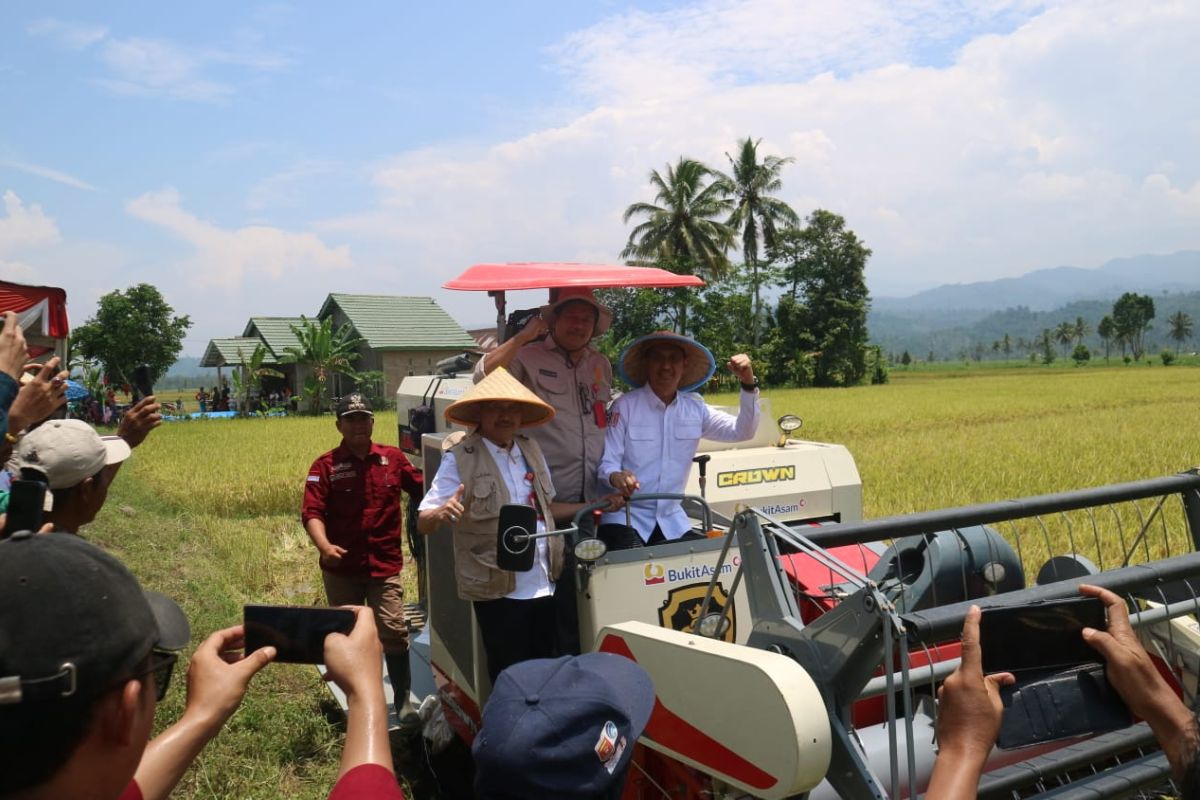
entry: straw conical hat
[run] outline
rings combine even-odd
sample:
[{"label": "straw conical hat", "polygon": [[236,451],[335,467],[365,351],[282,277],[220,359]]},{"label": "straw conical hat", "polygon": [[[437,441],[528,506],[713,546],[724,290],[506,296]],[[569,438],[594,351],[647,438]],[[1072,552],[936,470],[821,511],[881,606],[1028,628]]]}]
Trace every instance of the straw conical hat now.
[{"label": "straw conical hat", "polygon": [[647,377],[646,352],[655,345],[664,342],[678,346],[685,353],[686,359],[678,390],[684,392],[693,391],[706,383],[716,371],[716,363],[713,354],[708,349],[691,338],[667,331],[659,331],[638,338],[624,350],[618,360],[618,369],[623,379],[634,387],[640,387],[646,383]]},{"label": "straw conical hat", "polygon": [[503,367],[497,367],[456,401],[445,409],[446,421],[466,426],[479,425],[481,405],[489,401],[517,402],[522,404],[522,427],[531,427],[546,423],[554,417],[554,409],[519,382]]}]

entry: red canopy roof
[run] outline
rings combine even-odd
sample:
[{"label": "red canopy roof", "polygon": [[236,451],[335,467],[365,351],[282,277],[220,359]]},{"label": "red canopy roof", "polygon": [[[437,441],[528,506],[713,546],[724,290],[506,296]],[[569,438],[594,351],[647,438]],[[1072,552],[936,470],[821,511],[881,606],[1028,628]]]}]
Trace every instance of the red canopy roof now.
[{"label": "red canopy roof", "polygon": [[697,276],[676,274],[659,268],[618,265],[601,265],[566,263],[526,263],[477,264],[469,268],[456,278],[444,283],[443,288],[470,291],[503,291],[580,286],[592,288],[654,288],[699,287],[705,283]]},{"label": "red canopy roof", "polygon": [[17,313],[28,343],[30,355],[37,356],[50,351],[68,335],[69,327],[66,309],[66,292],[60,288],[41,286],[31,286],[0,281],[0,313],[13,310]]}]

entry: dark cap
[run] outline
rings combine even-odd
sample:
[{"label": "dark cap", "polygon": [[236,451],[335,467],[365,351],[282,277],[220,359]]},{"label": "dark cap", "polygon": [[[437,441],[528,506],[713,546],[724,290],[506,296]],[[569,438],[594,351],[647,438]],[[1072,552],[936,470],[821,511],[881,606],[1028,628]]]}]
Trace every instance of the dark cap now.
[{"label": "dark cap", "polygon": [[191,634],[185,615],[172,600],[155,592],[144,591],[129,570],[114,557],[71,533],[30,534],[22,532],[0,542],[0,716],[7,704],[87,702],[132,676],[134,668],[154,649],[179,650],[188,644]]},{"label": "dark cap", "polygon": [[373,411],[370,402],[365,396],[360,393],[355,392],[344,396],[338,401],[336,408],[336,413],[339,418],[350,414],[363,413],[373,416]]},{"label": "dark cap", "polygon": [[650,677],[638,664],[622,656],[606,653],[588,653],[581,656],[531,660],[513,665],[500,674],[482,716],[482,726],[472,746],[476,769],[476,793],[485,800],[552,797],[577,799],[620,796],[635,745],[653,710],[656,695]]}]

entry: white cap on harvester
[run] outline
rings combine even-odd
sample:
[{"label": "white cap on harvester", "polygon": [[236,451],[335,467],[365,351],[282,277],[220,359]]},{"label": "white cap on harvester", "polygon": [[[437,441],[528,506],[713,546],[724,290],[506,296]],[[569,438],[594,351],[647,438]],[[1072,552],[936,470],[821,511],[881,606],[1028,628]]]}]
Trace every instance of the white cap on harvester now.
[{"label": "white cap on harvester", "polygon": [[71,487],[98,473],[105,466],[122,462],[130,456],[131,448],[120,436],[99,436],[91,426],[80,420],[68,419],[47,421],[21,439],[14,457],[16,467],[38,470],[46,476],[49,488],[53,490]]}]

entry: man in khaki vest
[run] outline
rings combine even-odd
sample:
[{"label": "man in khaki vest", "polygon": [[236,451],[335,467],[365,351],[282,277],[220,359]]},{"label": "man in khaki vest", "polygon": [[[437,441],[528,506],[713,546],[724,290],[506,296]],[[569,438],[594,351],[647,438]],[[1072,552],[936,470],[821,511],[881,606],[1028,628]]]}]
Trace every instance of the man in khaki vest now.
[{"label": "man in khaki vest", "polygon": [[489,675],[493,683],[504,668],[520,661],[553,656],[557,650],[554,599],[555,582],[562,574],[563,540],[557,536],[537,539],[534,567],[527,572],[511,572],[497,567],[495,542],[500,509],[504,504],[527,504],[539,510],[538,530],[545,530],[545,520],[568,520],[584,503],[554,502],[555,490],[540,446],[520,429],[547,423],[555,410],[515,380],[504,368],[498,368],[445,410],[446,421],[474,429],[444,453],[431,487],[420,504],[418,531],[429,534],[446,525],[453,529],[457,589],[460,599],[471,601],[481,630]]}]

